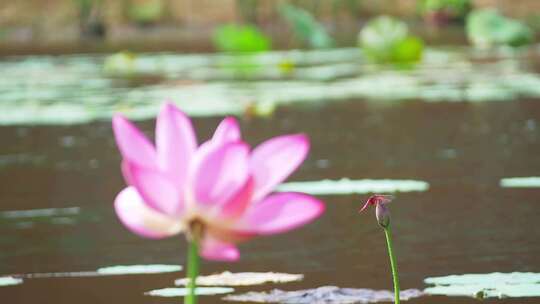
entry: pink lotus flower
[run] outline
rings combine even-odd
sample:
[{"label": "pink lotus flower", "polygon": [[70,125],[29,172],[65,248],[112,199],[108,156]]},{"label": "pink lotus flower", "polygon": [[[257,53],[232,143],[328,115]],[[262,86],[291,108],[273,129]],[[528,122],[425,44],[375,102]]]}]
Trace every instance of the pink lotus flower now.
[{"label": "pink lotus flower", "polygon": [[221,122],[211,139],[198,146],[190,119],[172,104],[166,103],[156,119],[155,148],[150,142],[136,127],[121,115],[114,115],[113,127],[117,144],[123,157],[122,170],[128,186],[119,193],[115,200],[116,212],[122,223],[134,233],[149,238],[164,238],[184,232],[189,236],[195,225],[202,228],[201,245],[201,255],[207,259],[233,261],[239,259],[239,252],[234,244],[258,236],[285,232],[303,225],[320,216],[324,210],[324,205],[314,197],[300,193],[271,193],[277,185],[286,179],[304,160],[309,150],[309,143],[307,137],[300,134],[275,137],[264,142],[251,151],[249,146],[241,140],[239,126],[234,118],[228,117]]}]

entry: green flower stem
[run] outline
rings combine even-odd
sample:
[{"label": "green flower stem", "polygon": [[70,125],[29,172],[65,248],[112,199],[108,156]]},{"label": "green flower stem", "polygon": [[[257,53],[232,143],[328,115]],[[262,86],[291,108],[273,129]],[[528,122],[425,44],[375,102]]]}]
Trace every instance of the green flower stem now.
[{"label": "green flower stem", "polygon": [[393,250],[393,246],[390,225],[387,225],[384,229],[386,238],[391,267],[393,279],[395,298],[395,304],[399,304],[400,302],[400,289],[398,273],[396,258]]},{"label": "green flower stem", "polygon": [[189,242],[187,267],[188,283],[188,287],[189,291],[187,295],[184,299],[184,304],[197,304],[197,296],[195,292],[196,288],[196,280],[199,273],[199,237],[193,237]]}]

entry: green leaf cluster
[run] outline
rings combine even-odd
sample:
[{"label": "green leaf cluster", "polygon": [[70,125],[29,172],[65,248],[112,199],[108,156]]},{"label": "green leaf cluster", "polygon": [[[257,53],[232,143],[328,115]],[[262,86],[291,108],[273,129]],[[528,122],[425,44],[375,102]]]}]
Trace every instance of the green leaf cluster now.
[{"label": "green leaf cluster", "polygon": [[445,11],[450,15],[457,18],[463,18],[469,13],[472,8],[471,0],[418,0],[418,9],[422,15],[427,13],[441,11]]},{"label": "green leaf cluster", "polygon": [[366,58],[371,61],[377,63],[409,64],[418,62],[422,57],[424,45],[423,41],[419,38],[409,34],[408,27],[404,22],[388,16],[381,16],[374,19],[370,20],[360,32],[358,36],[359,47],[361,47]]},{"label": "green leaf cluster", "polygon": [[164,6],[162,0],[150,0],[142,3],[132,4],[128,7],[127,14],[130,20],[143,24],[148,23],[153,23],[159,20],[162,16],[164,12]]},{"label": "green leaf cluster", "polygon": [[520,21],[503,16],[493,9],[482,9],[473,11],[468,17],[466,27],[467,36],[471,43],[478,47],[484,48],[488,48],[496,46],[506,46],[517,47],[527,45],[533,42],[534,38],[534,32],[530,27]]},{"label": "green leaf cluster", "polygon": [[251,25],[243,25],[230,24],[221,26],[214,32],[213,39],[214,44],[217,50],[224,52],[235,53],[251,53],[264,52],[271,49],[271,39],[255,26]]},{"label": "green leaf cluster", "polygon": [[309,12],[301,8],[288,4],[283,4],[279,6],[279,13],[291,26],[296,37],[304,42],[310,47],[316,49],[328,48],[333,47],[335,43],[332,37],[328,33],[322,24],[318,22]]}]

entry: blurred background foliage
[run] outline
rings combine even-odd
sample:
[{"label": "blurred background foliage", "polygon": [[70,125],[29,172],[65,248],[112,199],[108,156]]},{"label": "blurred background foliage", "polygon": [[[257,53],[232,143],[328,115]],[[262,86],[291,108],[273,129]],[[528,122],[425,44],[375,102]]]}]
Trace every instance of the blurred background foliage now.
[{"label": "blurred background foliage", "polygon": [[473,8],[472,0],[418,0],[418,7],[419,13],[423,16],[426,21],[440,25],[444,25],[453,22],[461,22]]},{"label": "blurred background foliage", "polygon": [[378,63],[394,63],[398,65],[403,66],[416,63],[421,59],[423,50],[423,43],[421,39],[415,36],[410,34],[407,24],[404,22],[388,16],[381,16],[371,20],[364,26],[359,34],[359,45],[368,60]]},{"label": "blurred background foliage", "polygon": [[467,35],[470,41],[476,46],[483,48],[487,48],[495,46],[507,46],[518,47],[532,43],[534,39],[534,34],[532,29],[524,23],[514,19],[506,17],[502,15],[494,9],[484,9],[475,11],[468,16],[467,23]]},{"label": "blurred background foliage", "polygon": [[329,35],[323,25],[316,21],[315,17],[306,10],[286,3],[279,6],[279,12],[290,25],[294,34],[298,39],[311,48],[329,48],[334,46],[333,38]]},{"label": "blurred background foliage", "polygon": [[256,27],[251,25],[226,24],[217,28],[213,36],[213,40],[217,50],[230,53],[254,53],[267,51],[271,49],[271,39]]},{"label": "blurred background foliage", "polygon": [[[106,117],[122,108],[140,119],[150,117],[156,107],[150,101],[167,97],[191,101],[184,104],[188,112],[200,115],[245,113],[249,116],[269,116],[279,104],[295,102],[371,98],[391,100],[408,100],[413,99],[467,101],[507,100],[525,96],[540,97],[536,47],[526,47],[535,42],[540,24],[540,1],[535,0],[204,0],[23,0],[0,3],[0,55],[46,54],[47,56],[3,57],[2,67],[5,72],[3,102],[3,122],[38,121],[86,121]],[[52,54],[77,54],[73,56],[48,56]]]},{"label": "blurred background foliage", "polygon": [[[456,32],[455,38],[445,36],[444,42],[466,42],[467,37],[477,44],[474,32],[482,32],[483,24],[497,24],[497,33],[488,34],[490,42],[481,41],[480,45],[517,45],[532,39],[532,29],[540,27],[540,0],[516,0],[512,1],[492,0],[330,0],[222,0],[218,2],[209,0],[51,0],[23,0],[18,1],[1,1],[0,6],[0,50],[5,53],[16,53],[30,45],[34,47],[26,52],[67,52],[80,50],[95,51],[106,51],[127,49],[140,50],[173,50],[194,51],[223,49],[223,43],[218,43],[215,36],[216,28],[225,24],[239,24],[251,27],[252,34],[256,31],[272,40],[273,48],[326,48],[336,46],[352,46],[356,44],[359,30],[371,19],[380,15],[389,15],[407,22],[410,31],[426,39],[426,43],[437,42],[437,31],[432,28],[446,26],[463,26],[467,15],[474,9],[493,8],[497,13],[484,13],[470,19],[476,25],[467,27],[467,36],[463,29]],[[409,50],[420,48],[420,40],[408,38]],[[507,35],[520,37],[509,43],[499,41],[511,39]],[[241,38],[232,44],[244,43]],[[513,17],[522,20],[515,24]],[[83,44],[91,39],[93,44]]]}]

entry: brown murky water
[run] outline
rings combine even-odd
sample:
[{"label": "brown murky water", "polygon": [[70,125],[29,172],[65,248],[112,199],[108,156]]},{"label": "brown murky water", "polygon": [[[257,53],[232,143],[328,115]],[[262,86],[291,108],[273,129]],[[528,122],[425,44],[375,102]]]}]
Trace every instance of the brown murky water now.
[{"label": "brown murky water", "polygon": [[[538,175],[540,168],[540,100],[526,100],[478,104],[409,102],[389,103],[353,100],[316,107],[280,107],[272,119],[241,120],[244,136],[252,145],[274,135],[290,132],[305,132],[311,136],[312,146],[310,157],[290,180],[317,180],[323,178],[386,178],[426,180],[430,183],[429,191],[398,194],[392,208],[396,246],[403,288],[424,288],[424,277],[450,274],[525,271],[540,271],[540,230],[537,226],[540,209],[540,195],[537,189],[503,189],[498,186],[501,177]],[[186,244],[181,238],[153,241],[140,238],[127,231],[118,221],[113,213],[112,200],[124,184],[119,171],[119,156],[114,145],[109,121],[76,126],[1,127],[0,210],[17,210],[47,208],[80,207],[80,214],[73,218],[61,218],[54,221],[2,220],[0,227],[0,274],[59,272],[93,270],[102,266],[159,263],[184,264]],[[224,271],[275,271],[305,274],[305,280],[297,283],[236,289],[240,292],[278,288],[290,290],[328,285],[363,288],[392,289],[383,235],[372,214],[358,215],[356,211],[366,195],[322,196],[328,210],[320,220],[292,233],[254,240],[241,246],[242,260],[236,264],[203,263],[202,274]],[[184,276],[180,273],[100,277],[28,279],[22,285],[2,287],[0,293],[1,303],[70,303],[180,303],[180,298],[155,298],[142,295],[145,291],[172,286],[173,279]],[[199,138],[207,138],[221,118],[194,119]],[[413,303],[470,303],[476,300],[464,298],[423,297],[408,302]],[[539,303],[537,298],[486,300],[490,303]],[[217,303],[220,297],[200,297],[200,303]],[[140,124],[149,133],[153,131],[153,121]]]}]

